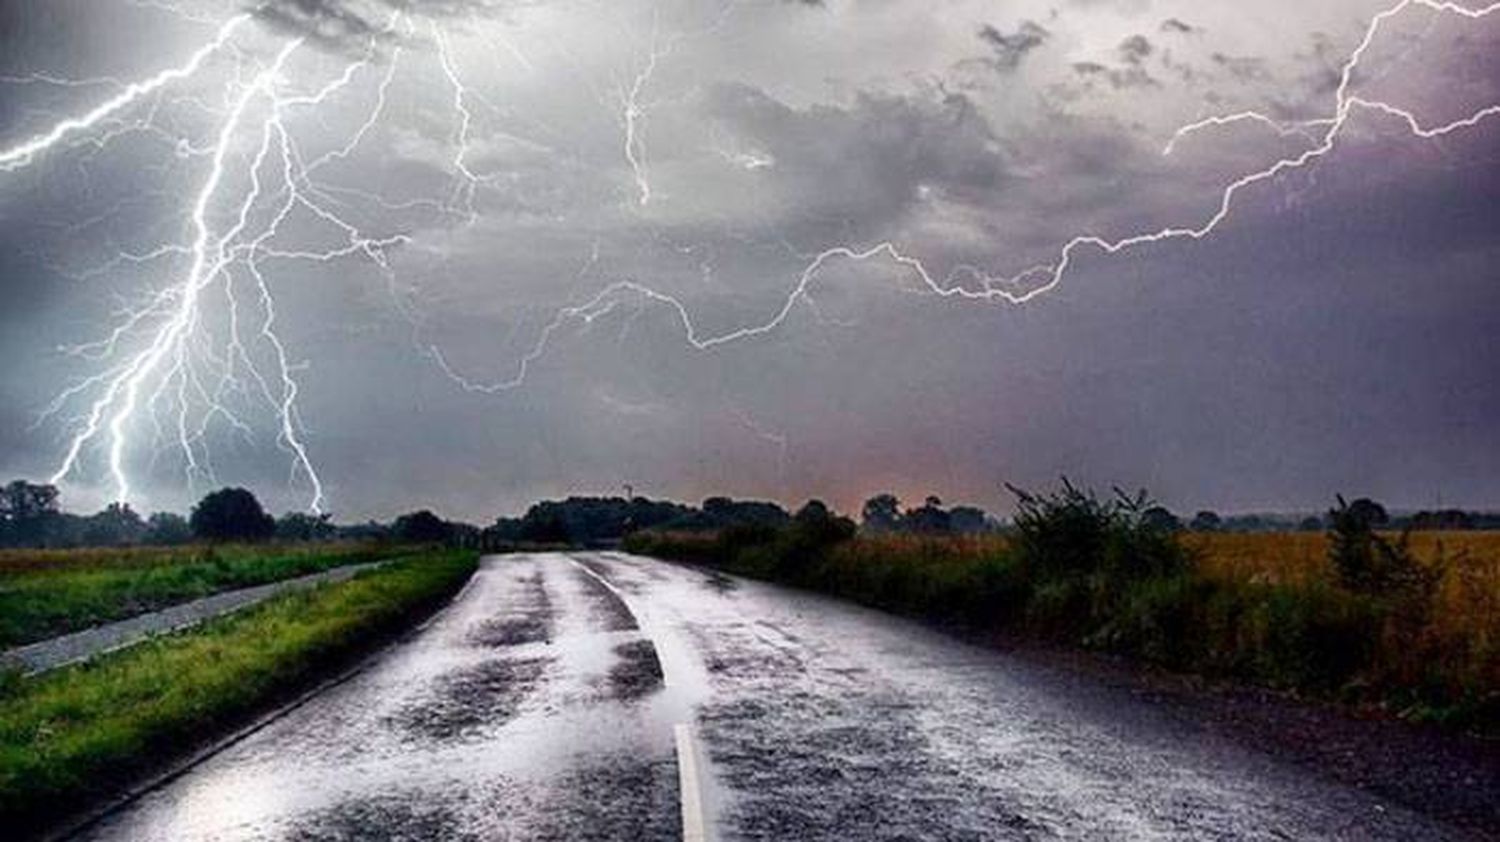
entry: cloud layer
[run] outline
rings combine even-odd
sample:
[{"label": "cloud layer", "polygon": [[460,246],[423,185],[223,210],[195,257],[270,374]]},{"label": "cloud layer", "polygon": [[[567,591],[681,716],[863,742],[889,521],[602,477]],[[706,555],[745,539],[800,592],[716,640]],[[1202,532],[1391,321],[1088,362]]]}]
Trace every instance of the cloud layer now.
[{"label": "cloud layer", "polygon": [[[288,108],[282,124],[317,207],[392,247],[320,261],[277,256],[262,265],[300,386],[298,414],[339,516],[381,515],[420,502],[479,519],[544,495],[634,488],[657,495],[824,496],[846,506],[885,488],[1003,507],[1002,480],[1036,485],[1062,473],[1101,484],[1150,485],[1173,504],[1275,509],[1322,505],[1335,490],[1378,495],[1398,505],[1500,504],[1500,457],[1486,421],[1500,411],[1500,390],[1485,373],[1500,323],[1493,273],[1494,126],[1433,143],[1412,139],[1395,120],[1363,115],[1324,163],[1247,192],[1217,237],[1106,256],[1085,251],[1059,288],[1025,305],[933,297],[907,264],[832,259],[810,278],[804,271],[824,249],[892,243],[944,282],[977,292],[980,275],[1011,276],[1048,261],[1075,234],[1115,237],[1203,220],[1230,179],[1308,146],[1307,136],[1247,123],[1204,131],[1161,153],[1179,125],[1252,107],[1291,121],[1327,114],[1337,67],[1377,8],[1362,0],[1269,3],[1247,12],[1184,2],[950,3],[940,15],[922,2],[647,3],[279,0],[254,7],[258,23],[199,75],[107,125],[108,143],[80,143],[0,181],[3,353],[17,362],[0,381],[0,476],[50,473],[78,404],[40,427],[31,422],[59,391],[98,371],[98,361],[55,348],[99,339],[121,307],[181,278],[183,254],[156,248],[181,240],[227,95],[293,35],[311,38],[282,75],[285,97],[330,91],[320,106]],[[153,72],[202,45],[223,9],[144,5],[108,12],[77,2],[2,26],[4,147],[109,94],[119,80]],[[1496,99],[1496,21],[1465,24],[1413,10],[1373,44],[1360,89],[1442,120]],[[244,430],[220,418],[203,432],[215,477],[258,485],[283,508],[300,502],[272,422],[247,408]],[[148,421],[132,459],[145,505],[180,505],[197,492]],[[302,206],[271,246],[283,256],[335,248],[347,231]],[[246,188],[260,135],[247,130],[234,147],[226,192]],[[72,481],[75,499],[104,493],[98,452]],[[702,351],[692,342],[770,323],[776,328]],[[213,206],[212,225],[232,225],[234,202]]]}]

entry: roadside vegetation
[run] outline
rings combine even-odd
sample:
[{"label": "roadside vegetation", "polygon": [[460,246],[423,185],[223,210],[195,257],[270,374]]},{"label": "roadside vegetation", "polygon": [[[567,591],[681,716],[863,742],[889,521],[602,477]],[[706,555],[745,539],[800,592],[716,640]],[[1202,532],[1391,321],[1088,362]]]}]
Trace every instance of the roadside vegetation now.
[{"label": "roadside vegetation", "polygon": [[389,559],[437,546],[473,548],[479,545],[480,529],[446,521],[426,510],[413,511],[390,522],[338,525],[325,513],[295,512],[272,518],[250,490],[224,487],[205,495],[186,516],[161,511],[144,520],[126,504],[115,503],[90,516],[62,512],[57,487],[18,480],[0,486],[0,649],[17,646],[157,610],[227,590],[270,583],[356,563]]},{"label": "roadside vegetation", "polygon": [[283,580],[349,564],[388,558],[413,551],[364,543],[317,543],[296,545],[200,545],[180,547],[83,550],[0,550],[0,647],[15,646],[160,609],[222,591]]},{"label": "roadside vegetation", "polygon": [[231,729],[274,701],[288,697],[436,608],[462,585],[476,567],[476,553],[444,550],[415,556],[363,573],[348,581],[280,595],[242,612],[213,620],[189,631],[162,637],[84,663],[27,679],[11,674],[0,681],[0,825],[16,831],[74,812],[82,805],[109,795],[166,761]]},{"label": "roadside vegetation", "polygon": [[1044,494],[1014,489],[1019,503],[1012,527],[1002,532],[959,535],[882,531],[878,517],[889,505],[866,506],[866,530],[816,504],[803,509],[785,526],[736,525],[714,531],[648,530],[629,535],[624,546],[634,552],[689,561],[835,594],[884,609],[985,632],[1007,631],[1121,654],[1177,671],[1225,677],[1491,733],[1500,733],[1500,533],[1393,533],[1380,529],[1384,518],[1364,500],[1340,504],[1319,521],[1328,531],[1250,535],[1186,532],[1143,494],[1103,497],[1065,483]]}]

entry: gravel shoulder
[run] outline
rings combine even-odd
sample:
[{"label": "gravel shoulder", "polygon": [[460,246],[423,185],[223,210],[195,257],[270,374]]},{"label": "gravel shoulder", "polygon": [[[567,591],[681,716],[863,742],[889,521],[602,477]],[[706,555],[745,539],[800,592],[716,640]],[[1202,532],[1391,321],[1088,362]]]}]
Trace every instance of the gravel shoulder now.
[{"label": "gravel shoulder", "polygon": [[1500,840],[1500,740],[1343,708],[1261,688],[1165,672],[1117,657],[1061,648],[994,635],[978,642],[1057,674],[1060,680],[1104,684],[1142,700],[1186,727],[1246,746],[1474,834],[1474,838]]}]

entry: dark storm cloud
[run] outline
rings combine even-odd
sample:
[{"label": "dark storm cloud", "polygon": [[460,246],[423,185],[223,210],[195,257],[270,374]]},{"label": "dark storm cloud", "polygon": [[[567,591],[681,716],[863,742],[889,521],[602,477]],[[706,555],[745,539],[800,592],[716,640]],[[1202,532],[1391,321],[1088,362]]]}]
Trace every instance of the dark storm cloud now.
[{"label": "dark storm cloud", "polygon": [[1239,81],[1264,81],[1270,78],[1265,59],[1251,56],[1233,56],[1217,52],[1211,55],[1211,61],[1216,65],[1229,73],[1231,77]]},{"label": "dark storm cloud", "polygon": [[1146,60],[1155,53],[1155,46],[1145,36],[1137,34],[1126,38],[1118,47],[1116,51],[1123,66],[1113,68],[1096,61],[1074,62],[1071,67],[1075,74],[1084,80],[1084,90],[1090,89],[1094,80],[1105,80],[1115,90],[1158,86],[1158,82],[1145,67]]},{"label": "dark storm cloud", "polygon": [[285,31],[309,36],[323,43],[338,44],[352,38],[365,37],[377,31],[371,19],[364,14],[355,11],[343,4],[321,0],[277,0],[254,7],[256,17],[270,26]]},{"label": "dark storm cloud", "polygon": [[1154,45],[1143,35],[1138,34],[1129,37],[1120,44],[1118,51],[1123,61],[1129,64],[1138,65],[1144,62],[1154,51]]},{"label": "dark storm cloud", "polygon": [[1087,82],[1097,79],[1102,79],[1108,82],[1112,89],[1117,90],[1158,86],[1160,83],[1144,68],[1137,66],[1130,66],[1122,68],[1111,68],[1096,62],[1077,62],[1072,65],[1073,71]]},{"label": "dark storm cloud", "polygon": [[1005,178],[1005,163],[992,128],[966,97],[958,94],[904,96],[862,92],[847,106],[790,107],[760,90],[746,85],[717,85],[706,93],[704,111],[742,137],[752,139],[778,162],[766,175],[781,202],[803,219],[832,218],[877,222],[894,218],[915,201],[922,185],[958,194],[983,195],[994,191]]},{"label": "dark storm cloud", "polygon": [[1051,36],[1050,31],[1033,21],[1023,21],[1014,33],[1004,33],[989,23],[982,26],[978,34],[979,38],[991,48],[993,55],[989,60],[990,65],[1002,72],[1010,72],[1017,69],[1028,54],[1044,45]]},{"label": "dark storm cloud", "polygon": [[248,5],[257,18],[274,28],[304,36],[330,47],[340,47],[352,40],[363,40],[385,30],[385,21],[393,11],[405,10],[431,17],[450,17],[487,13],[505,7],[527,5],[524,0],[369,0],[269,0]]}]

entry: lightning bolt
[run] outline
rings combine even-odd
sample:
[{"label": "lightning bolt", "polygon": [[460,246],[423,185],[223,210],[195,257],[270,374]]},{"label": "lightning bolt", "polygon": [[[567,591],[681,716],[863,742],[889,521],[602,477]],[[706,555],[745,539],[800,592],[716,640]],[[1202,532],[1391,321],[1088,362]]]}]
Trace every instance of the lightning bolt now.
[{"label": "lightning bolt", "polygon": [[452,166],[461,177],[462,184],[455,188],[455,199],[461,200],[467,220],[472,224],[477,218],[474,206],[475,193],[483,179],[471,170],[466,162],[469,154],[470,133],[473,116],[467,105],[468,91],[459,76],[446,38],[436,24],[432,21],[431,28],[432,39],[438,48],[439,64],[453,91],[453,107],[459,118],[453,141],[455,151]]},{"label": "lightning bolt", "polygon": [[629,86],[622,91],[622,121],[624,128],[624,155],[631,169],[637,190],[639,206],[644,207],[652,200],[652,189],[646,168],[640,122],[646,113],[640,99],[655,73],[659,62],[670,52],[670,48],[659,46],[657,20],[653,11],[652,31],[646,61]]},{"label": "lightning bolt", "polygon": [[[193,207],[192,222],[196,235],[192,248],[192,263],[187,277],[173,293],[177,303],[146,349],[124,365],[89,411],[84,429],[74,438],[61,465],[51,479],[56,484],[73,471],[82,448],[99,432],[106,416],[109,436],[108,465],[116,486],[116,500],[128,501],[131,488],[124,464],[127,436],[126,426],[138,406],[143,385],[171,358],[175,371],[183,365],[184,339],[200,317],[199,300],[207,284],[222,270],[227,260],[224,253],[228,237],[215,240],[206,214],[223,178],[229,149],[235,131],[254,98],[266,90],[300,42],[293,42],[282,49],[271,67],[260,73],[238,98],[220,132],[209,176]],[[239,221],[242,226],[251,202],[246,202]],[[61,137],[56,128],[50,136]],[[191,458],[191,447],[184,447]]]},{"label": "lightning bolt", "polygon": [[63,120],[50,129],[0,153],[0,171],[12,171],[31,164],[37,156],[57,146],[72,135],[94,128],[110,117],[175,82],[194,76],[208,59],[226,45],[235,31],[249,19],[249,14],[232,17],[220,27],[215,38],[197,51],[183,65],[166,70],[148,79],[127,85],[117,94],[80,116]]},{"label": "lightning bolt", "polygon": [[[277,419],[277,445],[292,455],[291,481],[303,480],[309,489],[308,509],[320,513],[325,501],[324,486],[304,439],[295,364],[276,329],[278,310],[262,264],[268,261],[327,261],[360,256],[388,269],[385,250],[409,241],[404,233],[372,238],[334,212],[313,173],[320,167],[349,155],[380,116],[395,63],[382,81],[374,111],[343,146],[308,164],[304,162],[285,121],[294,109],[316,109],[351,85],[357,75],[375,61],[377,37],[372,35],[364,55],[316,91],[295,95],[283,93],[287,65],[306,39],[290,39],[233,94],[207,150],[207,170],[189,212],[190,242],[164,245],[143,254],[123,253],[95,273],[123,263],[148,264],[169,257],[187,258],[183,277],[148,298],[146,304],[126,310],[105,338],[64,351],[105,365],[104,370],[65,389],[41,414],[44,421],[79,397],[93,394],[77,423],[51,481],[59,484],[78,471],[87,449],[100,442],[117,501],[128,501],[133,492],[128,463],[135,441],[133,429],[143,411],[161,438],[166,432],[160,416],[173,415],[172,434],[182,455],[190,488],[198,476],[215,477],[205,443],[211,423],[220,419],[248,438],[252,430],[229,405],[230,394],[258,394]],[[250,15],[239,15],[221,24],[213,40],[193,53],[186,62],[140,82],[124,85],[119,93],[80,116],[70,118],[0,154],[0,170],[10,171],[34,164],[43,153],[77,142],[103,143],[87,135],[173,83],[195,77],[215,53],[232,52],[240,63],[245,60],[231,39]],[[276,240],[287,220],[300,208],[341,237],[342,242],[320,249],[277,247]],[[258,138],[256,150],[240,175],[248,184],[238,196],[230,195],[237,141],[245,136]],[[217,347],[205,300],[214,290],[223,297],[225,326]],[[255,362],[255,347],[266,349],[271,361],[269,374]],[[226,203],[234,211],[222,230],[212,219]],[[390,34],[405,18],[398,9],[381,35]],[[259,313],[259,323],[250,334],[244,308]],[[270,184],[264,173],[273,159],[280,163]],[[241,302],[240,290],[248,284],[252,296]],[[143,336],[142,347],[132,351],[126,346]]]},{"label": "lightning bolt", "polygon": [[1353,95],[1354,78],[1371,46],[1388,22],[1415,7],[1476,21],[1500,11],[1500,3],[1471,8],[1443,0],[1401,0],[1372,17],[1356,47],[1342,64],[1331,115],[1298,123],[1285,123],[1260,112],[1248,111],[1202,119],[1176,131],[1163,152],[1169,156],[1184,139],[1208,129],[1251,123],[1272,127],[1281,136],[1303,136],[1312,142],[1308,148],[1230,180],[1222,189],[1213,212],[1199,222],[1150,230],[1112,239],[1092,234],[1078,234],[1065,242],[1054,261],[1002,276],[973,265],[958,265],[944,275],[930,270],[923,262],[890,240],[863,247],[836,245],[811,256],[776,310],[765,320],[714,335],[705,335],[697,326],[683,300],[633,280],[614,281],[585,302],[560,309],[508,378],[488,383],[475,381],[453,370],[434,348],[430,351],[448,376],[466,391],[491,394],[512,390],[524,384],[530,367],[544,355],[554,335],[570,323],[589,323],[612,311],[628,295],[667,307],[678,319],[687,345],[701,352],[776,332],[801,303],[809,300],[810,290],[825,267],[836,261],[863,262],[881,258],[908,273],[923,291],[935,297],[1022,305],[1056,289],[1076,263],[1078,253],[1089,248],[1110,256],[1142,246],[1180,240],[1203,240],[1214,234],[1229,218],[1240,195],[1251,188],[1313,164],[1333,151],[1356,112],[1363,110],[1394,117],[1415,137],[1430,140],[1472,127],[1500,114],[1500,103],[1487,106],[1446,124],[1425,124],[1413,112],[1390,103]]}]

